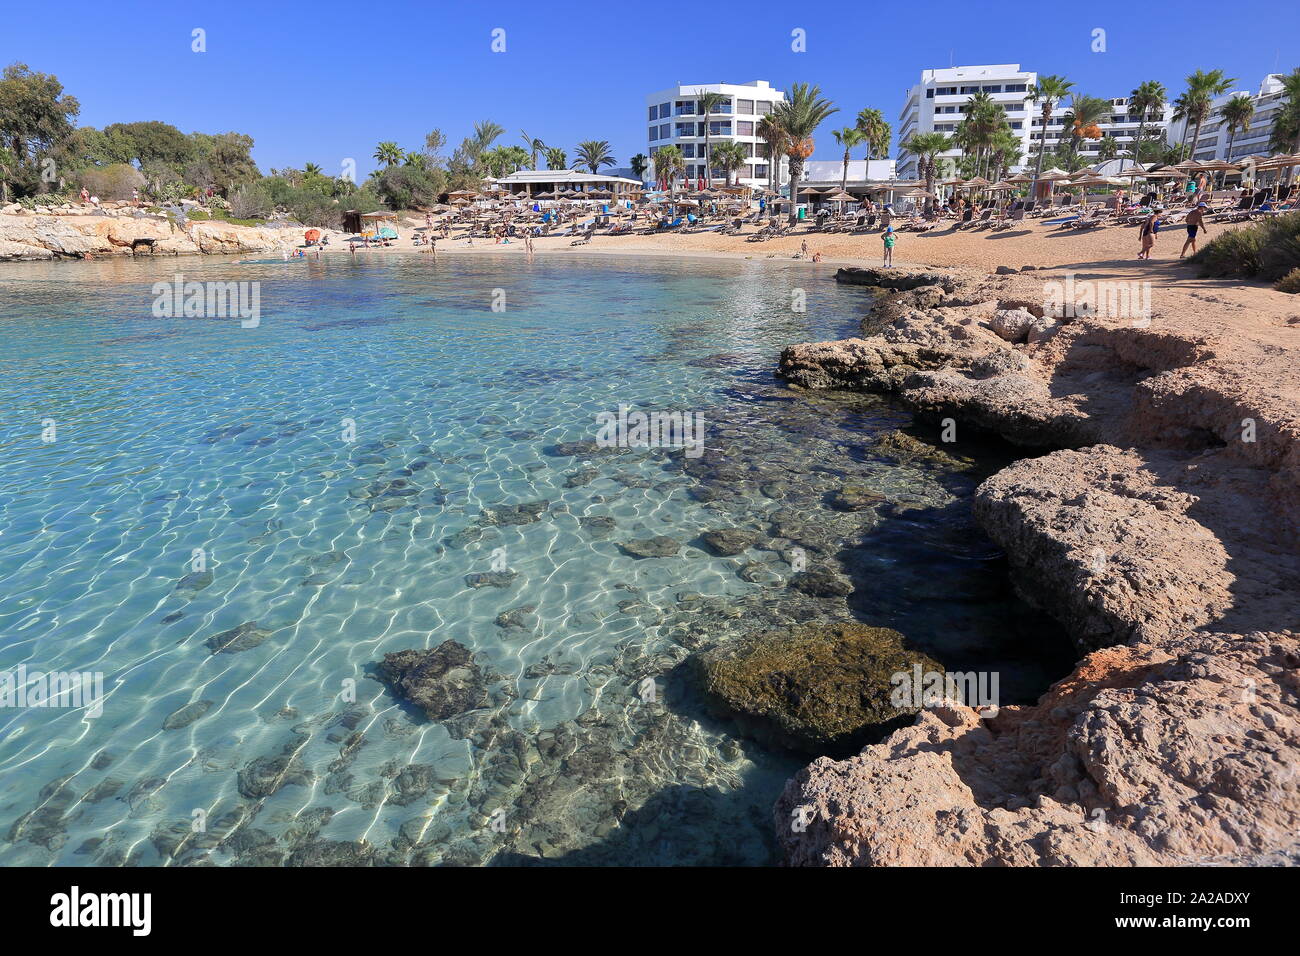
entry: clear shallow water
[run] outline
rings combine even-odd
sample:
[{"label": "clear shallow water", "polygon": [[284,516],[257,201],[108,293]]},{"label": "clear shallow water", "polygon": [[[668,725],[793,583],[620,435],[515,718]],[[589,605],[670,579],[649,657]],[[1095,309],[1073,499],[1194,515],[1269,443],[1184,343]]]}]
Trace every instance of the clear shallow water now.
[{"label": "clear shallow water", "polygon": [[[679,665],[692,649],[753,627],[849,613],[898,628],[951,668],[1001,669],[1004,703],[1033,695],[1069,665],[1042,647],[1042,624],[1009,599],[996,553],[973,527],[965,502],[984,470],[889,461],[871,452],[873,438],[910,420],[881,399],[791,395],[770,376],[782,345],[851,333],[867,300],[819,272],[783,264],[587,257],[557,261],[480,256],[233,265],[224,259],[8,266],[0,276],[0,324],[9,348],[0,359],[0,669],[103,671],[107,698],[97,719],[75,710],[0,708],[0,862],[42,864],[514,863],[538,859],[636,864],[769,862],[772,799],[800,760],[760,750],[702,714]],[[490,704],[450,721],[431,722],[394,699],[372,674],[383,654],[450,640],[475,651]],[[709,425],[705,458],[689,461],[654,450],[607,456],[557,454],[556,444],[595,438],[595,415],[626,405],[701,413]],[[153,318],[151,284],[180,270],[188,280],[260,280],[261,321]],[[852,575],[851,598],[811,598],[785,588],[791,544]],[[851,480],[887,495],[895,509],[849,514],[826,507],[825,496]],[[720,526],[756,531],[761,548],[727,559],[701,549],[698,534]],[[683,544],[678,557],[633,559],[618,544],[664,534]],[[516,525],[484,521],[483,509],[545,501],[538,520]],[[248,623],[262,642],[236,653],[211,653],[209,638]],[[507,587],[467,588],[466,576],[505,567],[517,574]],[[191,575],[192,550],[203,549],[211,575]],[[807,290],[807,313],[790,312],[791,288]],[[497,622],[501,613],[527,607],[515,628]],[[657,700],[641,699],[643,678],[656,679]],[[44,419],[56,421],[57,441],[41,442]],[[496,289],[505,291],[506,312],[490,311]],[[611,534],[581,519],[613,518]],[[193,703],[189,723],[168,716]]]}]

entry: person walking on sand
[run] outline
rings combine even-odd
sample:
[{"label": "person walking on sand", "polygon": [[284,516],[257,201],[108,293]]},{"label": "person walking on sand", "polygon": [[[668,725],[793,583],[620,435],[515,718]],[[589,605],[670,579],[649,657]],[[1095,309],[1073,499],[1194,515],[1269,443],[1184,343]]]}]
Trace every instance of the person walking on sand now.
[{"label": "person walking on sand", "polygon": [[886,269],[892,267],[892,259],[893,251],[896,241],[896,236],[892,226],[888,226],[882,234],[883,248],[883,265]]},{"label": "person walking on sand", "polygon": [[1205,228],[1204,218],[1207,207],[1206,202],[1202,201],[1186,216],[1185,222],[1187,229],[1187,238],[1179,255],[1180,259],[1185,258],[1189,245],[1194,256],[1197,251],[1197,236],[1199,231]]},{"label": "person walking on sand", "polygon": [[1141,248],[1138,259],[1150,259],[1153,246],[1160,227],[1162,212],[1157,209],[1143,222],[1140,231]]}]

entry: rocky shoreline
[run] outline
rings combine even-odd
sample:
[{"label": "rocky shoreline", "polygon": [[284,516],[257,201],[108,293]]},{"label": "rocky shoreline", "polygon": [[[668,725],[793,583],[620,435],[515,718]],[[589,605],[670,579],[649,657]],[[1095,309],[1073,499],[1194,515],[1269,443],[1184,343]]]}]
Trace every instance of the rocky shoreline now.
[{"label": "rocky shoreline", "polygon": [[302,231],[299,227],[280,229],[239,225],[218,220],[191,220],[180,226],[166,217],[126,208],[76,214],[65,211],[55,214],[0,212],[0,261],[36,261],[141,254],[147,255],[238,254],[279,250],[301,243]]},{"label": "rocky shoreline", "polygon": [[1300,426],[1284,387],[1209,336],[1173,324],[1043,316],[1043,283],[1028,276],[840,270],[839,281],[875,287],[881,297],[860,338],[790,346],[781,356],[779,374],[795,388],[887,392],[942,429],[990,431],[1024,448],[1028,456],[987,479],[976,491],[975,518],[1008,556],[1014,587],[1027,602],[1060,620],[1083,658],[1034,705],[1005,707],[989,718],[963,706],[928,707],[912,724],[844,761],[821,757],[790,781],[774,812],[777,840],[792,865],[1163,865],[1300,862],[1300,552]]}]

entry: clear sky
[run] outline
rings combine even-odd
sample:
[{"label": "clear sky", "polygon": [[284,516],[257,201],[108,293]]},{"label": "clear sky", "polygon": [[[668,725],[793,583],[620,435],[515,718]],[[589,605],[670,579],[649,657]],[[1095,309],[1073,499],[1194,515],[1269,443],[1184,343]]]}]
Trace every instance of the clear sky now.
[{"label": "clear sky", "polygon": [[[1107,97],[1125,94],[1142,80],[1159,79],[1175,96],[1191,70],[1221,68],[1253,92],[1266,73],[1300,67],[1300,4],[1292,0],[1196,0],[1175,3],[1099,0],[1035,4],[937,0],[926,3],[720,3],[420,2],[183,2],[64,0],[55,6],[10,0],[0,17],[0,65],[18,61],[57,75],[82,105],[80,124],[101,127],[117,121],[164,120],[187,132],[239,131],[255,137],[254,156],[263,170],[314,161],[334,175],[349,156],[365,176],[377,141],[393,139],[406,149],[420,148],[429,129],[440,127],[454,147],[478,120],[493,119],[509,131],[500,142],[519,143],[519,128],[570,151],[582,139],[608,139],[620,166],[647,149],[645,95],[672,85],[766,79],[780,89],[800,81],[816,83],[840,109],[820,133],[815,158],[836,159],[830,128],[849,124],[863,106],[878,107],[895,127],[905,91],[925,68],[984,63],[1019,63],[1026,69],[1066,75],[1080,92]],[[192,30],[206,30],[206,53],[192,52]],[[806,30],[807,52],[793,52],[791,32]],[[1092,53],[1093,29],[1105,30],[1106,52]],[[492,30],[505,30],[505,53],[492,52]]]}]

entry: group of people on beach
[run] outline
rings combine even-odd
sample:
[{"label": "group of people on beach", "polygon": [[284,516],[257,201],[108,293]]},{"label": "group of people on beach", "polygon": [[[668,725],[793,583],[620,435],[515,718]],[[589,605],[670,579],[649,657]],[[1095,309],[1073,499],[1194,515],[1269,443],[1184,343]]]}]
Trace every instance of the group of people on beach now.
[{"label": "group of people on beach", "polygon": [[[1183,259],[1190,249],[1193,256],[1197,251],[1197,237],[1203,231],[1207,231],[1204,218],[1209,207],[1205,201],[1200,201],[1188,213],[1183,222],[1186,229],[1186,238],[1178,258]],[[1152,250],[1163,223],[1165,214],[1162,206],[1156,205],[1151,214],[1143,221],[1139,230],[1139,236],[1141,247],[1137,258],[1150,260]]]}]

